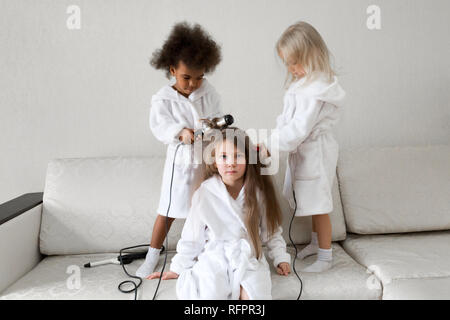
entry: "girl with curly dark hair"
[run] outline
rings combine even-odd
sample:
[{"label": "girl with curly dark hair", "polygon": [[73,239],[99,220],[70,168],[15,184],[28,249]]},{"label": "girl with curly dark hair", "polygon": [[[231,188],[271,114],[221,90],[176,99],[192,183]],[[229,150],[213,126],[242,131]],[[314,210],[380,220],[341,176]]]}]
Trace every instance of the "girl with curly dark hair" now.
[{"label": "girl with curly dark hair", "polygon": [[[137,277],[147,278],[153,271],[157,263],[163,242],[166,236],[166,213],[169,207],[169,202],[173,160],[175,160],[170,208],[168,215],[168,225],[169,229],[175,218],[186,218],[189,208],[196,181],[202,177],[201,166],[193,162],[193,150],[194,130],[200,127],[199,119],[217,117],[222,116],[219,95],[210,83],[204,78],[205,74],[212,72],[221,60],[221,51],[219,46],[200,25],[196,24],[191,27],[186,21],[175,25],[161,49],[156,50],[153,54],[150,64],[157,69],[165,71],[167,78],[174,77],[175,82],[160,89],[152,98],[149,123],[152,132],[156,138],[168,146],[162,181],[161,192],[157,215],[153,228],[150,245],[145,261],[136,272]],[[175,149],[180,140],[183,144],[179,148],[175,159]]]}]

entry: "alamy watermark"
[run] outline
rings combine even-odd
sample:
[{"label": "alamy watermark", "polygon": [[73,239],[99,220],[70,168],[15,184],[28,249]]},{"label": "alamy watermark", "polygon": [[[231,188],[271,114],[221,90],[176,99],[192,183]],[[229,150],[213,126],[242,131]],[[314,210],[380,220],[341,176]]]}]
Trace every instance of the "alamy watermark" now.
[{"label": "alamy watermark", "polygon": [[379,6],[377,5],[371,5],[367,7],[366,12],[369,16],[368,16],[366,21],[366,25],[369,30],[380,30],[381,28],[381,10]]},{"label": "alamy watermark", "polygon": [[66,282],[66,287],[70,290],[79,290],[81,287],[81,270],[79,266],[75,265],[69,265],[66,270],[66,273],[70,275],[67,279]]},{"label": "alamy watermark", "polygon": [[[279,169],[280,156],[278,151],[279,141],[277,133],[269,135],[269,130],[265,129],[257,129],[237,130],[229,128],[227,129],[210,129],[207,135],[196,136],[193,143],[193,150],[183,151],[178,151],[174,162],[179,165],[201,164],[210,165],[218,160],[217,156],[215,153],[217,147],[225,141],[232,141],[236,146],[236,154],[234,148],[227,150],[227,160],[230,164],[234,163],[239,164],[244,162],[250,164],[259,164],[261,167],[260,175],[273,175],[277,173]],[[251,141],[263,140],[269,143],[272,154],[270,154],[264,143],[255,144]],[[245,150],[249,151],[246,158],[236,157],[237,152],[244,152]]]},{"label": "alamy watermark", "polygon": [[69,16],[67,17],[66,24],[67,29],[72,30],[77,30],[81,29],[81,10],[79,6],[77,5],[71,5],[67,7],[66,12]]}]

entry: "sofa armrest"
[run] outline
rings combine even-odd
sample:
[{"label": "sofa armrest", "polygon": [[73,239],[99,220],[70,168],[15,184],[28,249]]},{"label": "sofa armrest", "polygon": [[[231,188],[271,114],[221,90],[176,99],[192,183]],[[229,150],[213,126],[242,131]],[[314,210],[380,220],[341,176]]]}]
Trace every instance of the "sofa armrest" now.
[{"label": "sofa armrest", "polygon": [[0,205],[0,255],[2,258],[0,260],[0,293],[32,269],[42,258],[39,249],[39,235],[41,219],[43,193],[31,193],[26,194]]},{"label": "sofa armrest", "polygon": [[37,193],[29,193],[25,194],[7,202],[0,204],[0,225],[1,225],[14,218],[26,212],[35,207],[43,202],[43,192]]}]

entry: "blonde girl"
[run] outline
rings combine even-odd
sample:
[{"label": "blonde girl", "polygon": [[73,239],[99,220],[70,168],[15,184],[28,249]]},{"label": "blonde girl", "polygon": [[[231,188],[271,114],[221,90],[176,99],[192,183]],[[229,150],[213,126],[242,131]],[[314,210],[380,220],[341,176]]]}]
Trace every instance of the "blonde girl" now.
[{"label": "blonde girl", "polygon": [[278,55],[287,67],[289,88],[285,91],[283,112],[278,116],[276,128],[272,136],[268,138],[262,146],[267,148],[268,154],[273,155],[280,151],[289,152],[288,162],[283,193],[288,199],[292,208],[296,208],[295,216],[312,216],[312,224],[311,243],[298,253],[298,257],[302,259],[310,255],[317,254],[317,260],[302,272],[321,272],[332,268],[332,250],[331,246],[332,228],[329,215],[333,210],[332,187],[335,176],[338,154],[338,144],[333,135],[332,131],[339,119],[339,114],[345,94],[330,64],[330,53],[322,37],[314,27],[305,22],[299,22],[288,27],[281,36],[276,45]]}]

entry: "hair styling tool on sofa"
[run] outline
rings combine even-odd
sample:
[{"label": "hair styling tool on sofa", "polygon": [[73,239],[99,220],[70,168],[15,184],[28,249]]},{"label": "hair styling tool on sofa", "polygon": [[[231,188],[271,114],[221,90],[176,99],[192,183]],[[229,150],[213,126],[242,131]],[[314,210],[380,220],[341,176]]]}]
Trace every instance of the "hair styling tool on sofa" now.
[{"label": "hair styling tool on sofa", "polygon": [[145,258],[147,252],[143,251],[141,252],[135,252],[124,255],[120,255],[116,258],[108,259],[92,262],[87,263],[83,266],[86,268],[94,267],[107,264],[128,264],[132,262],[137,259],[141,259]]},{"label": "hair styling tool on sofa", "polygon": [[[120,283],[118,287],[119,290],[124,293],[128,293],[135,292],[134,300],[137,300],[137,290],[141,285],[143,280],[139,277],[129,274],[126,269],[123,262],[121,264],[125,273],[130,277],[138,280],[137,284],[131,280],[126,280]],[[172,190],[174,171],[175,162],[176,156],[178,149],[183,142],[179,142],[176,147],[173,160],[170,184],[169,200],[169,204],[166,213],[165,225],[166,237],[166,246],[168,249],[168,214],[171,206]],[[165,267],[167,260],[167,249],[166,251],[163,245],[161,252],[165,251],[165,256],[163,265],[156,289],[152,300],[155,300],[160,284]],[[147,247],[150,245],[146,244],[143,245],[139,245],[131,247],[121,249],[119,255],[120,262],[122,260],[122,251],[128,250],[140,247]],[[121,287],[126,283],[133,284],[133,288],[126,290]]]},{"label": "hair styling tool on sofa", "polygon": [[301,279],[297,272],[295,267],[295,263],[297,258],[297,248],[291,236],[291,231],[292,223],[294,219],[297,207],[297,203],[294,191],[293,190],[293,194],[295,206],[294,211],[292,217],[290,221],[288,235],[289,233],[289,238],[291,243],[294,248],[295,252],[294,259],[292,264],[293,270],[298,279],[300,283],[300,291],[298,296],[296,300],[299,300],[301,296],[303,287],[303,284]]}]

